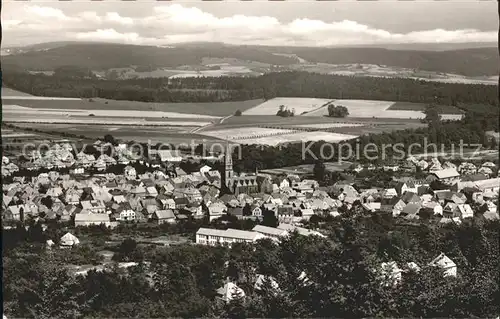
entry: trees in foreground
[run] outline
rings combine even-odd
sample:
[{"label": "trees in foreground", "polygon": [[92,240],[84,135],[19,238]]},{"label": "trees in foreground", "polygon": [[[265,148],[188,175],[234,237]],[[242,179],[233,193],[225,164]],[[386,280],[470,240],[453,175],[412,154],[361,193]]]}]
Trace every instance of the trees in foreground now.
[{"label": "trees in foreground", "polygon": [[[64,259],[57,258],[58,250],[45,251],[42,244],[32,242],[6,251],[3,258],[4,270],[4,307],[7,316],[32,318],[64,317],[69,318],[98,317],[226,317],[230,318],[267,317],[493,317],[498,315],[499,296],[498,277],[499,258],[498,234],[500,223],[474,219],[459,225],[449,225],[437,228],[428,224],[413,226],[399,224],[376,215],[364,216],[354,213],[348,218],[333,218],[326,224],[327,238],[307,237],[294,234],[277,244],[269,240],[262,240],[253,245],[236,243],[232,248],[185,245],[157,248],[144,253],[144,262],[125,270],[111,265],[106,272],[91,271],[85,276],[72,277],[64,269]],[[458,266],[458,277],[444,277],[443,271],[426,265],[441,252],[445,252]],[[387,285],[381,276],[380,263],[394,260],[403,269],[402,280],[398,285]],[[216,301],[217,289],[224,286],[228,279],[245,291],[227,304]],[[133,256],[138,247],[132,240],[127,240],[118,248],[123,256]],[[420,271],[413,271],[405,265],[413,260],[421,267]],[[260,288],[254,285],[257,275],[264,275]]]}]

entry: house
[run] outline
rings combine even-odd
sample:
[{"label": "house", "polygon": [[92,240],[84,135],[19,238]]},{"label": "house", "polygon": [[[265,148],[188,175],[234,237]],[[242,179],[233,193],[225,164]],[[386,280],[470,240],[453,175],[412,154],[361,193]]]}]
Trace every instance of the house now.
[{"label": "house", "polygon": [[82,209],[83,209],[90,212],[90,213],[97,214],[105,213],[106,207],[103,201],[97,200],[92,200],[88,201],[82,201],[81,203]]},{"label": "house", "polygon": [[427,202],[422,202],[422,210],[427,211],[429,212],[429,216],[442,216],[443,214],[443,207],[437,202],[433,201],[429,201]]},{"label": "house", "polygon": [[179,198],[175,198],[174,200],[175,204],[175,208],[178,210],[184,209],[189,203],[189,200],[187,198],[183,197]]},{"label": "house", "polygon": [[466,204],[457,204],[449,202],[443,209],[443,216],[450,218],[458,217],[461,219],[467,218],[471,218],[475,215],[470,205]]},{"label": "house", "polygon": [[218,298],[223,301],[227,303],[233,300],[234,296],[245,297],[245,292],[235,284],[231,282],[227,282],[224,286],[218,289],[217,290]]},{"label": "house", "polygon": [[76,214],[81,212],[82,210],[76,206],[71,204],[67,204],[63,209],[58,212],[57,213],[58,218],[59,216],[60,221],[70,221],[73,215],[74,217]]},{"label": "house", "polygon": [[415,193],[411,192],[405,192],[401,197],[401,199],[404,203],[409,204],[418,204],[421,202],[421,198]]},{"label": "house", "polygon": [[437,170],[430,173],[428,177],[427,176],[427,181],[431,182],[435,180],[438,180],[444,183],[450,184],[454,182],[455,181],[457,181],[460,176],[460,174],[457,170],[452,168],[448,168],[448,169]]},{"label": "house", "polygon": [[253,205],[251,206],[252,216],[257,217],[259,218],[263,216],[262,208],[257,205]]},{"label": "house", "polygon": [[364,209],[370,212],[373,212],[381,210],[381,203],[379,202],[366,202],[368,203],[364,203],[363,206]]},{"label": "house", "polygon": [[9,206],[4,212],[2,218],[6,221],[24,221],[25,217],[25,214],[23,205],[16,205],[14,206]]},{"label": "house", "polygon": [[450,276],[456,277],[457,275],[457,267],[455,263],[443,253],[441,253],[434,259],[429,263],[429,265],[434,267],[438,267],[444,270],[444,275],[445,277]]},{"label": "house", "polygon": [[136,219],[136,212],[133,210],[129,208],[127,208],[120,211],[117,220],[122,221],[135,221]]},{"label": "house", "polygon": [[406,219],[419,219],[419,212],[421,208],[421,204],[419,203],[415,204],[414,203],[406,205],[400,213],[400,215],[404,217]]},{"label": "house", "polygon": [[257,225],[251,230],[253,231],[261,234],[272,239],[277,240],[281,239],[283,237],[288,235],[289,233],[287,230],[283,229],[276,228],[259,225]]},{"label": "house", "polygon": [[397,190],[394,188],[388,188],[390,189],[385,189],[382,193],[382,198],[387,199],[389,199],[398,196]]},{"label": "house", "polygon": [[174,199],[168,198],[166,199],[162,199],[161,201],[163,208],[163,209],[167,209],[174,210],[176,209],[176,203]]},{"label": "house", "polygon": [[146,192],[147,196],[154,197],[158,196],[158,193],[155,187],[153,186],[151,186],[146,188]]},{"label": "house", "polygon": [[104,213],[96,214],[82,213],[79,213],[75,214],[75,219],[74,221],[75,227],[82,226],[99,225],[103,224],[107,227],[111,227],[113,225],[110,221],[109,215]]},{"label": "house", "polygon": [[163,162],[168,162],[172,163],[181,162],[183,158],[179,150],[158,150],[157,153],[162,163]]},{"label": "house", "polygon": [[60,246],[63,247],[72,247],[79,244],[80,243],[79,239],[75,236],[68,232],[60,238]]},{"label": "house", "polygon": [[208,209],[210,217],[209,216],[210,221],[219,218],[225,214],[226,214],[228,209],[227,207],[224,203],[220,202],[213,202],[215,203],[211,203],[208,207]]},{"label": "house", "polygon": [[166,223],[172,224],[176,222],[176,218],[174,212],[171,210],[158,210],[152,214],[152,220],[156,223],[160,225]]},{"label": "house", "polygon": [[213,246],[218,244],[231,246],[233,243],[242,242],[252,243],[258,240],[267,237],[259,233],[251,231],[247,231],[232,229],[223,230],[204,228],[200,228],[196,234],[196,243],[203,245],[209,245]]}]

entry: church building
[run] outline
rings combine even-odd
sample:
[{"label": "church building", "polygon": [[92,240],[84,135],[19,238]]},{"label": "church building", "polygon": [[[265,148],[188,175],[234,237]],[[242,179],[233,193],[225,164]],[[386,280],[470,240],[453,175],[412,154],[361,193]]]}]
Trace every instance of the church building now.
[{"label": "church building", "polygon": [[227,142],[224,157],[224,167],[223,182],[227,187],[234,195],[245,194],[257,193],[259,189],[257,181],[257,175],[253,174],[249,175],[245,174],[236,175],[233,170],[232,151],[229,144]]}]

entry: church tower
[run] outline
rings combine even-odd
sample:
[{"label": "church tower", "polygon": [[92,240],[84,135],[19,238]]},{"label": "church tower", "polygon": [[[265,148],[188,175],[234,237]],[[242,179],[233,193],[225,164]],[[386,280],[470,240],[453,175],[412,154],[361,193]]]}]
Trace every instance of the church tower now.
[{"label": "church tower", "polygon": [[226,142],[226,149],[224,155],[224,165],[225,163],[224,170],[224,178],[225,178],[224,182],[227,187],[229,187],[230,181],[234,176],[233,168],[232,153],[229,143],[230,142]]}]

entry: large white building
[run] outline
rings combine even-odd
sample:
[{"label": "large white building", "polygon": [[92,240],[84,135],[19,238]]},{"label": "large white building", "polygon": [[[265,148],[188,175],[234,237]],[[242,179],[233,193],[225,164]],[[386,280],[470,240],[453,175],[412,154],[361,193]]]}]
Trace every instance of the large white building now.
[{"label": "large white building", "polygon": [[247,231],[232,229],[223,230],[204,228],[200,228],[196,234],[196,244],[209,245],[214,246],[218,244],[231,246],[233,243],[242,242],[252,243],[260,239],[266,238],[266,236],[260,233],[251,231]]}]

